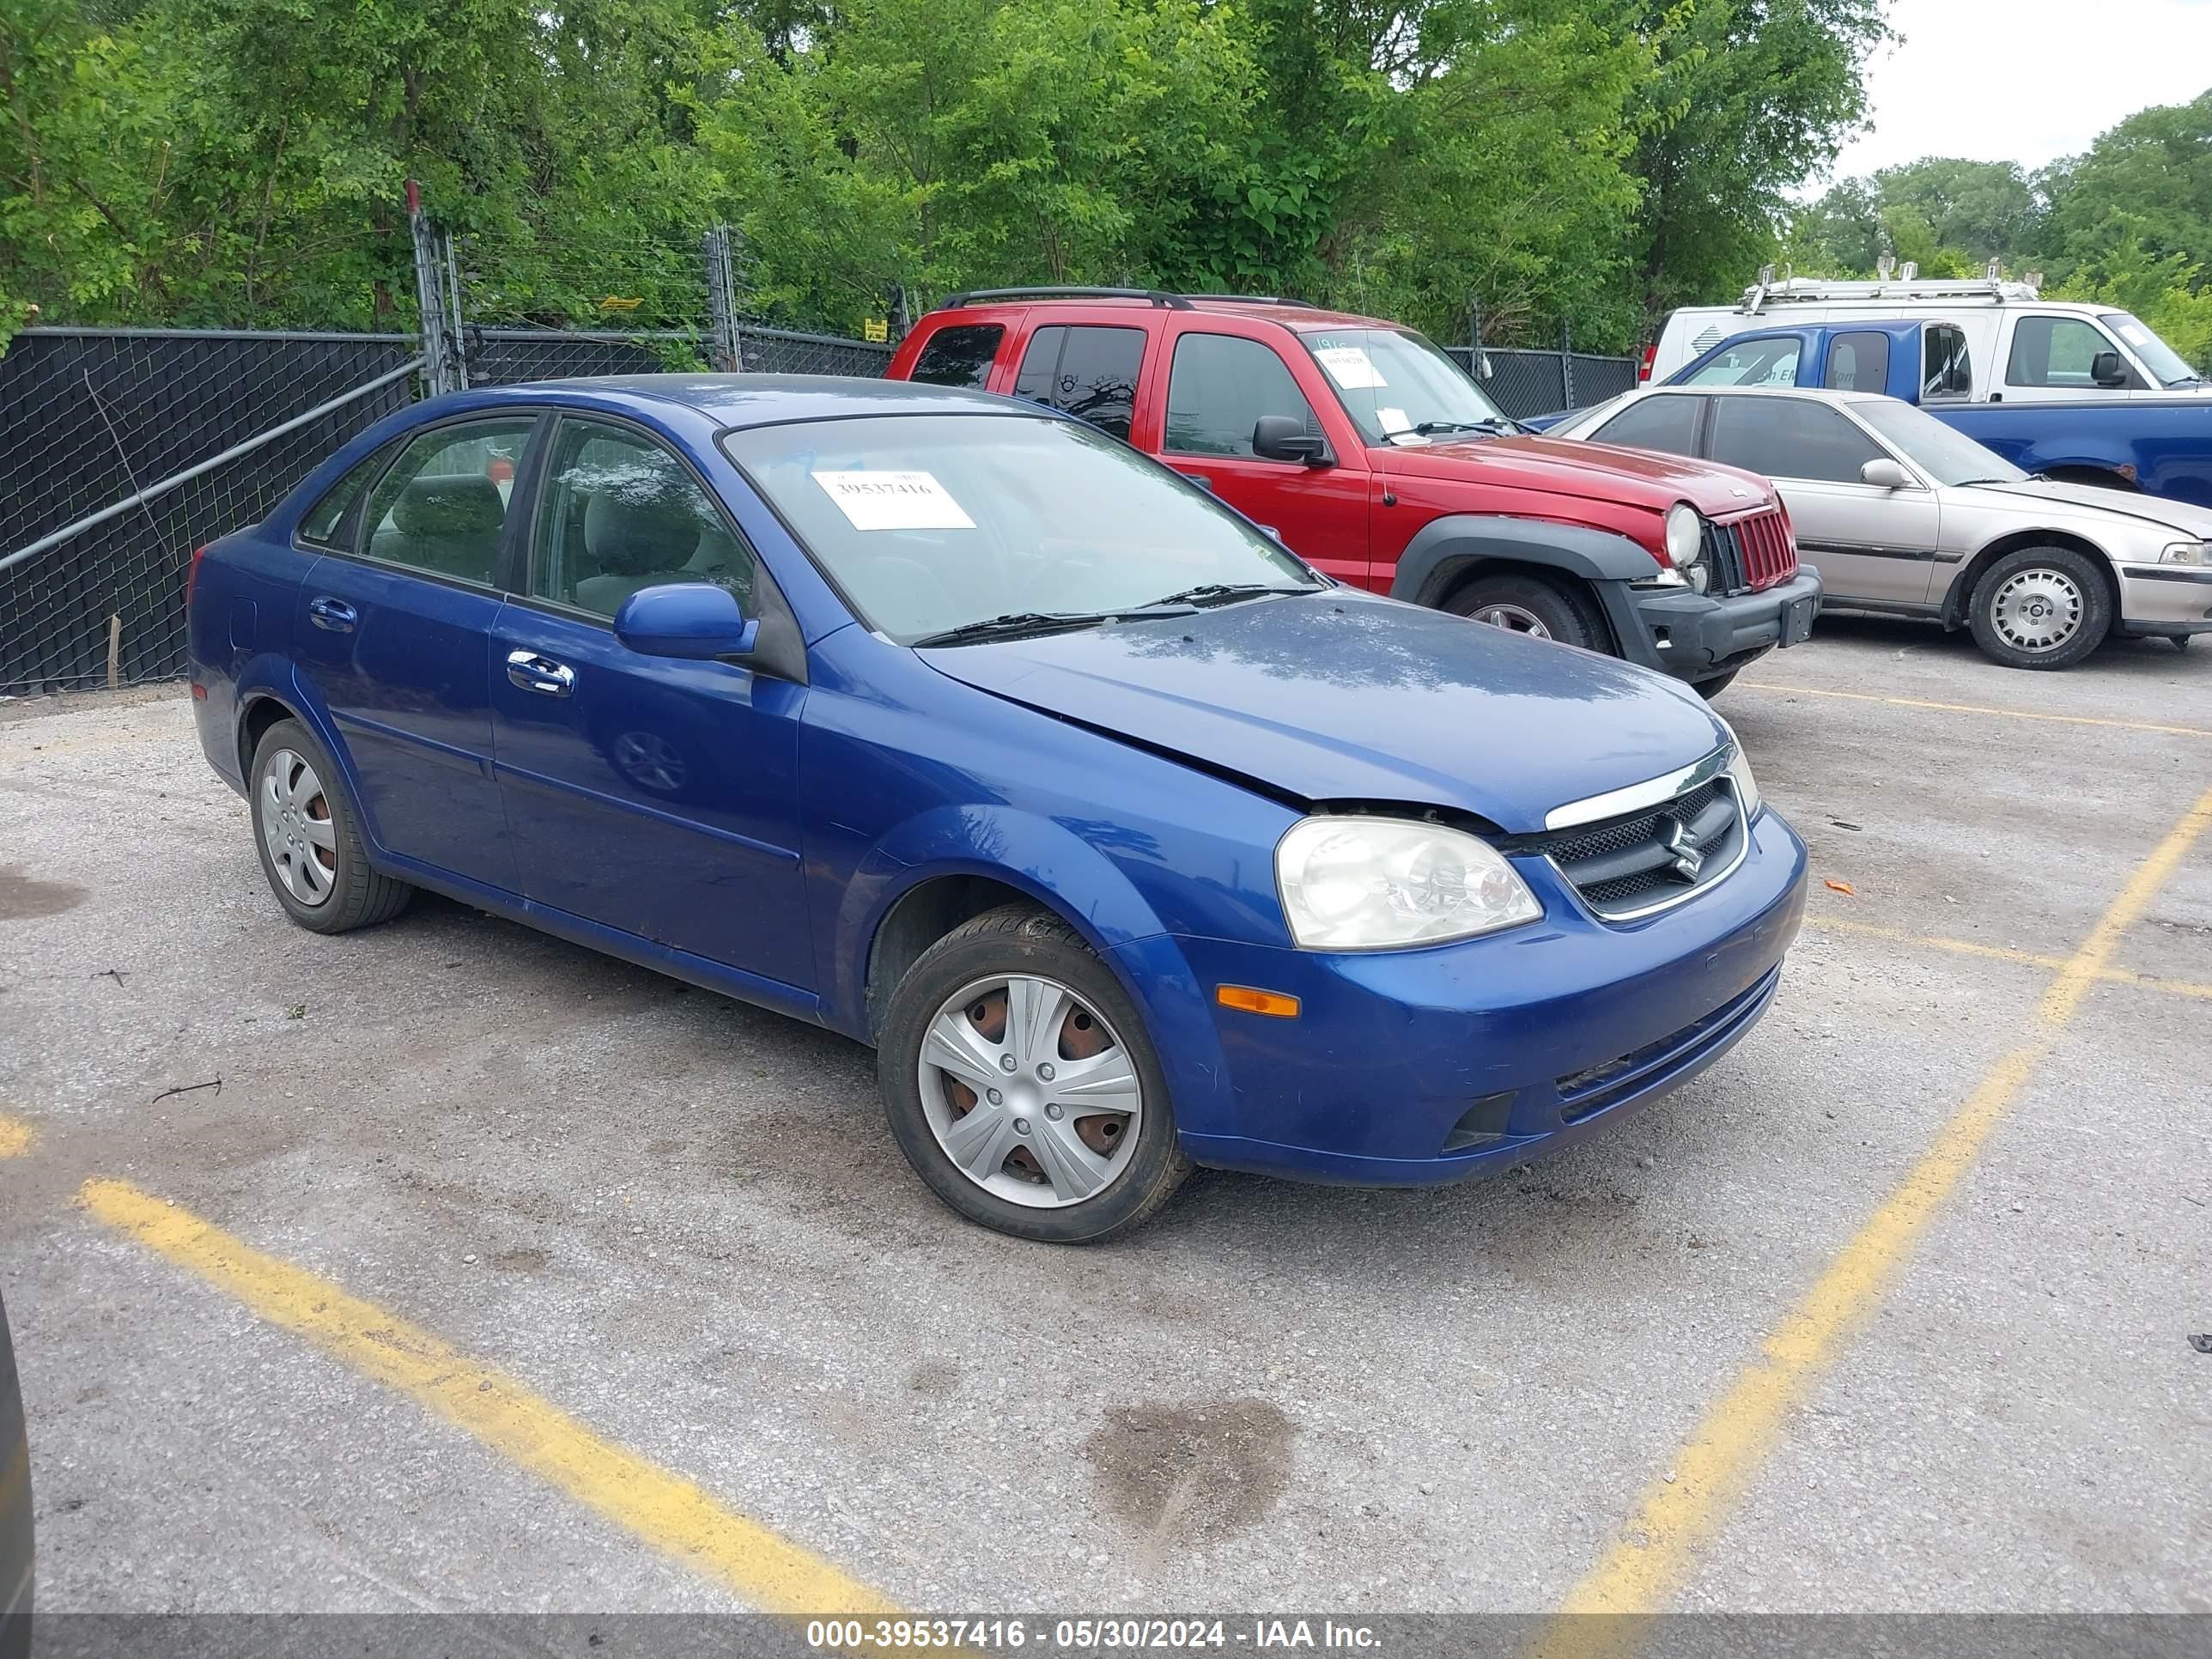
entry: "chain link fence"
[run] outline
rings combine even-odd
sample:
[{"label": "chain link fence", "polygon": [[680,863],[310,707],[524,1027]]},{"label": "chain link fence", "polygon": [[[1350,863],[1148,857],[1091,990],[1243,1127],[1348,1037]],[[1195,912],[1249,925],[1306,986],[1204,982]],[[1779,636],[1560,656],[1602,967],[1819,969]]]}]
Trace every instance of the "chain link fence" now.
[{"label": "chain link fence", "polygon": [[1479,363],[1474,349],[1463,345],[1445,348],[1449,354],[1469,370],[1504,413],[1518,420],[1591,405],[1635,387],[1637,359],[1582,353],[1518,348],[1480,347]]},{"label": "chain link fence", "polygon": [[37,329],[19,333],[0,361],[0,410],[6,412],[0,459],[0,696],[173,678],[185,671],[183,586],[192,550],[234,528],[259,520],[317,463],[368,425],[410,401],[420,360],[406,336]]}]

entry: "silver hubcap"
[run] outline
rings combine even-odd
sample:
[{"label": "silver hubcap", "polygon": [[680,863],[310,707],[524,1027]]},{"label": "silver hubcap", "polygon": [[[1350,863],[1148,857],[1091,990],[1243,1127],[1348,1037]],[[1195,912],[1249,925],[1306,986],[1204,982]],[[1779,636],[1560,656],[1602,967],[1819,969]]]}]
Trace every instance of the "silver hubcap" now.
[{"label": "silver hubcap", "polygon": [[334,826],[324,787],[312,766],[303,757],[288,749],[276,751],[262,775],[257,802],[260,831],[273,870],[287,891],[298,903],[313,908],[325,902],[332,892],[336,865]]},{"label": "silver hubcap", "polygon": [[1069,988],[1036,975],[1002,975],[975,981],[944,1002],[927,1026],[917,1072],[925,1115],[941,1149],[969,1181],[1001,1199],[1032,1207],[1062,1207],[1097,1197],[1124,1173],[1133,1157],[1143,1110],[1140,1084],[1127,1051],[1104,1018]]},{"label": "silver hubcap", "polygon": [[1996,633],[2014,649],[2033,652],[2051,651],[2064,644],[2080,628],[2084,609],[2084,597],[2075,581],[2062,571],[2039,568],[2018,572],[2005,581],[1993,598],[1991,620]]},{"label": "silver hubcap", "polygon": [[1526,608],[1510,604],[1498,603],[1482,605],[1470,613],[1471,618],[1477,622],[1546,639],[1553,637],[1541,619]]}]

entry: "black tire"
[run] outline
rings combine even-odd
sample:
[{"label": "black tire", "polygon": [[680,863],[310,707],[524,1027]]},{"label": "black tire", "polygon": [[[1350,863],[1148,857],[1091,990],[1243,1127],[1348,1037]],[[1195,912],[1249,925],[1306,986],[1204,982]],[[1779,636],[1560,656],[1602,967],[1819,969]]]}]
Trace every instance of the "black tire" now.
[{"label": "black tire", "polygon": [[[292,921],[311,931],[331,935],[386,921],[406,907],[415,890],[410,884],[375,872],[369,865],[359,829],[359,815],[331,756],[305,724],[289,718],[276,722],[258,738],[249,770],[248,798],[256,850],[272,892]],[[264,827],[272,807],[268,797],[269,775],[287,752],[305,761],[321,787],[307,805],[320,802],[333,845],[327,850],[328,895],[312,903],[295,894],[281,872]],[[311,845],[299,841],[297,854],[321,858]]]},{"label": "black tire", "polygon": [[1560,643],[1604,652],[1609,650],[1601,617],[1589,595],[1578,585],[1564,585],[1540,576],[1514,572],[1479,577],[1452,592],[1441,608],[1458,616],[1474,617],[1484,611],[1502,611],[1526,620],[1512,628],[1514,632],[1540,633]]},{"label": "black tire", "polygon": [[[886,1009],[878,1050],[878,1088],[894,1138],[915,1172],[953,1211],[985,1227],[1032,1241],[1072,1244],[1099,1242],[1140,1225],[1167,1201],[1193,1167],[1180,1151],[1164,1074],[1138,1010],[1115,976],[1073,927],[1050,914],[1027,905],[1009,905],[987,912],[951,932],[925,951],[893,988]],[[1007,973],[1039,975],[1075,992],[1101,1014],[1128,1057],[1142,1092],[1134,1146],[1115,1152],[1123,1161],[1118,1173],[1096,1195],[1057,1207],[1034,1207],[1000,1197],[964,1174],[939,1143],[922,1098],[921,1057],[929,1027],[946,1001],[981,979]]]},{"label": "black tire", "polygon": [[[2071,666],[2088,655],[2106,638],[2112,621],[2112,602],[2105,574],[2094,559],[2069,548],[2047,546],[2018,550],[1995,561],[1979,577],[1966,605],[1970,629],[1979,648],[1994,661],[2017,669],[2052,670]],[[2062,617],[2069,607],[2074,612],[2070,629],[2045,647],[2037,647],[2030,630],[2042,622],[2042,614],[2030,610],[2023,615],[2016,606],[2056,604]]]},{"label": "black tire", "polygon": [[1740,670],[1731,670],[1723,673],[1694,683],[1695,689],[1709,701],[1728,689],[1736,678]]}]

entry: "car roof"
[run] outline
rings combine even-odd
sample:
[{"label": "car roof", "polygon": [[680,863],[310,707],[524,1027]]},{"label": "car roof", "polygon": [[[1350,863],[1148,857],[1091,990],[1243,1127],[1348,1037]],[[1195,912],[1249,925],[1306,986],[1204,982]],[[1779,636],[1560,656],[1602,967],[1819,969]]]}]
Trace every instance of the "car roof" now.
[{"label": "car roof", "polygon": [[721,428],[744,428],[791,422],[863,415],[957,412],[1037,415],[1048,413],[1033,404],[968,389],[855,376],[691,374],[659,374],[540,380],[483,389],[489,395],[520,402],[575,400],[647,416],[673,407],[696,411]]},{"label": "car roof", "polygon": [[1745,386],[1670,385],[1638,388],[1645,394],[1746,397],[1783,397],[1814,400],[1839,405],[1878,401],[1902,401],[1875,392],[1816,387],[1772,386]]},{"label": "car roof", "polygon": [[1170,307],[1139,295],[1052,295],[973,301],[931,313],[940,319],[972,318],[980,321],[1001,321],[1006,315],[1035,310],[1048,313],[1092,309],[1168,316],[1194,313],[1279,324],[1299,333],[1358,326],[1412,332],[1402,324],[1291,301],[1256,296],[1182,295],[1173,297],[1182,303]]}]

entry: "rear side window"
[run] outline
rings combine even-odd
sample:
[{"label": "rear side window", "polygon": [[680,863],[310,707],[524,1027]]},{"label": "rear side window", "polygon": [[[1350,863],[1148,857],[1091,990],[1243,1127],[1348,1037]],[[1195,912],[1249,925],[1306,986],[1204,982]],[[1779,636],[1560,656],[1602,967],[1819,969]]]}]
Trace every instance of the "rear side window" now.
[{"label": "rear side window", "polygon": [[1870,438],[1835,410],[1817,403],[1786,397],[1720,398],[1715,414],[1711,459],[1771,477],[1857,483],[1864,464],[1882,455]]},{"label": "rear side window", "polygon": [[908,378],[916,383],[979,389],[984,387],[1006,331],[997,324],[975,324],[940,327],[926,340]]},{"label": "rear side window", "polygon": [[1309,434],[1324,435],[1289,368],[1273,349],[1261,343],[1237,337],[1188,332],[1176,342],[1169,386],[1164,448],[1171,453],[1252,458],[1254,429],[1261,416],[1281,414],[1302,420]]},{"label": "rear side window", "polygon": [[319,545],[335,547],[344,545],[340,538],[349,521],[349,511],[394,453],[396,447],[389,445],[377,451],[342,476],[301,519],[296,535],[299,540]]},{"label": "rear side window", "polygon": [[1924,331],[1922,396],[1923,401],[1970,395],[1972,384],[1970,353],[1964,331],[1953,325],[1931,323]]},{"label": "rear side window", "polygon": [[1036,330],[1024,353],[1013,395],[1076,416],[1125,441],[1128,441],[1136,387],[1146,337],[1142,330],[1109,326],[1051,326]]},{"label": "rear side window", "polygon": [[1796,383],[1800,349],[1798,342],[1793,337],[1771,337],[1741,342],[1720,352],[1714,359],[1689,374],[1682,383],[1693,386],[1789,386]]},{"label": "rear side window", "polygon": [[412,439],[368,497],[367,553],[380,560],[487,586],[494,584],[514,474],[535,428],[535,417],[507,417],[434,428]]},{"label": "rear side window", "polygon": [[1879,332],[1856,331],[1838,335],[1832,342],[1828,351],[1825,384],[1831,390],[1881,393],[1886,390],[1890,343],[1887,336]]},{"label": "rear side window", "polygon": [[1704,399],[1687,396],[1662,394],[1641,399],[1590,434],[1593,441],[1689,456],[1697,453],[1697,429]]}]

